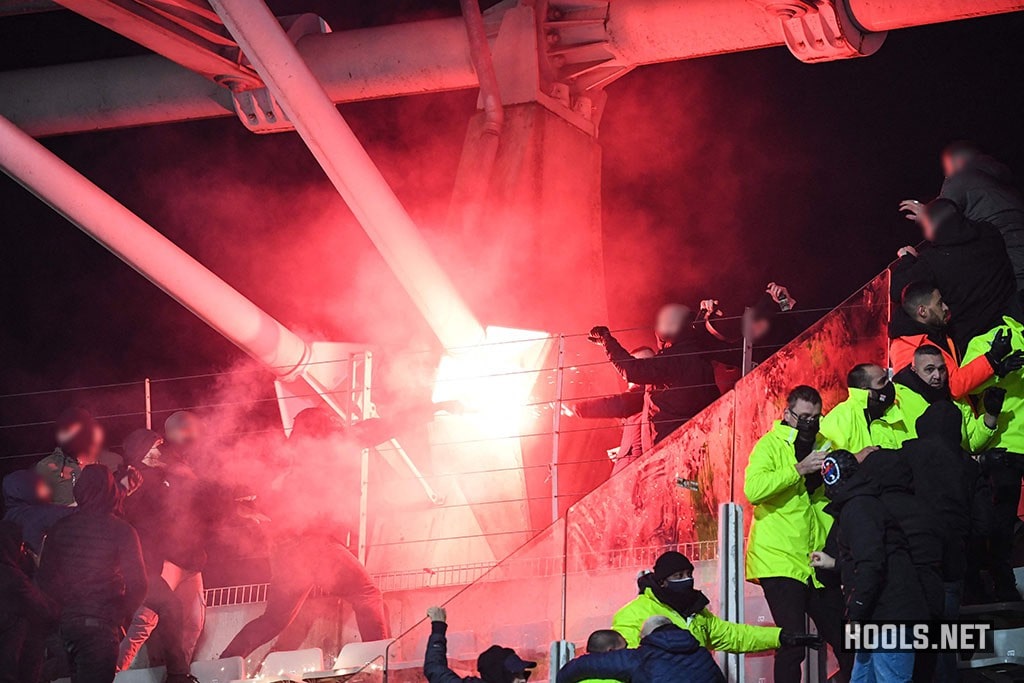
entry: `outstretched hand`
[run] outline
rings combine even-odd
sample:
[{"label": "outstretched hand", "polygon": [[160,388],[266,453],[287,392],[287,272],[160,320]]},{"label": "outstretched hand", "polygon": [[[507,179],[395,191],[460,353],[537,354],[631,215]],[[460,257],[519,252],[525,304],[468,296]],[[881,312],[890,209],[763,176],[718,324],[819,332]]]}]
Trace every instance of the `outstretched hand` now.
[{"label": "outstretched hand", "polygon": [[607,339],[611,337],[611,334],[609,328],[605,326],[594,326],[587,335],[587,339],[592,343],[603,345],[606,343]]},{"label": "outstretched hand", "polygon": [[431,622],[435,622],[446,623],[446,611],[444,608],[437,606],[432,606],[427,609],[426,613]]}]

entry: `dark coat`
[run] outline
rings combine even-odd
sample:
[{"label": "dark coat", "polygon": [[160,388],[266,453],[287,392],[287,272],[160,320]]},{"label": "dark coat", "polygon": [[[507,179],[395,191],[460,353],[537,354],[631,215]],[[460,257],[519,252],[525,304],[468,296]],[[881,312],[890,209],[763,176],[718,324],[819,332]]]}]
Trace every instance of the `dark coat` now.
[{"label": "dark coat", "polygon": [[17,526],[10,522],[0,522],[0,634],[21,620],[42,625],[57,618],[56,604],[38,590],[24,570],[20,549],[21,537]]},{"label": "dark coat", "polygon": [[922,621],[928,619],[929,611],[911,555],[907,538],[896,517],[881,501],[882,486],[865,476],[864,472],[858,470],[833,498],[826,509],[835,519],[833,530],[838,550],[837,560],[842,580],[846,618],[852,621]]},{"label": "dark coat", "polygon": [[896,519],[906,538],[910,555],[931,616],[939,618],[944,610],[943,568],[946,535],[937,513],[913,492],[913,474],[909,461],[898,456],[899,451],[879,450],[869,455],[861,464],[859,474],[869,478],[881,486],[878,498],[889,513]]},{"label": "dark coat", "polygon": [[639,456],[643,451],[643,417],[645,389],[642,385],[634,385],[624,392],[614,395],[580,400],[573,404],[576,414],[583,419],[606,418],[618,418],[622,420],[623,429],[618,456],[622,458]]},{"label": "dark coat", "polygon": [[[1016,279],[1001,234],[990,224],[970,221],[957,211],[949,210],[937,225],[934,241],[923,246],[917,258],[910,255],[901,257],[892,267],[892,290],[899,291],[910,282],[929,282],[940,290],[951,313],[950,335],[961,355],[970,340],[1000,324],[1003,315],[1016,312]],[[899,333],[891,336],[903,336],[907,327],[906,314],[898,307],[894,307],[891,328]]]},{"label": "dark coat", "polygon": [[12,522],[20,528],[23,539],[33,553],[38,554],[41,549],[44,537],[56,522],[72,513],[74,508],[40,501],[37,492],[37,486],[41,478],[36,472],[29,470],[20,470],[11,473],[4,478],[2,485],[5,509],[3,520]]},{"label": "dark coat", "polygon": [[1012,174],[1007,167],[990,156],[980,155],[971,161],[959,172],[944,181],[939,197],[952,200],[969,220],[989,223],[998,229],[1002,234],[1019,289],[1024,289],[1024,201],[1014,186]]},{"label": "dark coat", "polygon": [[587,679],[607,679],[640,683],[674,683],[678,681],[697,683],[717,683],[725,681],[724,675],[707,649],[701,647],[690,632],[673,625],[659,628],[642,640],[638,648],[586,655],[569,662],[558,674],[556,683],[578,683]]},{"label": "dark coat", "polygon": [[84,468],[74,488],[75,499],[78,505],[74,512],[54,525],[44,547],[37,576],[39,586],[61,605],[61,620],[85,617],[100,619],[111,625],[120,625],[134,614],[146,596],[147,580],[138,538],[134,529],[125,521],[115,516],[114,511],[119,502],[118,488],[109,470],[103,465],[91,465]]},{"label": "dark coat", "polygon": [[447,642],[446,638],[447,624],[442,622],[432,622],[424,660],[424,675],[429,683],[509,683],[512,675],[504,669],[504,659],[506,654],[513,654],[513,650],[493,646],[483,653],[478,660],[478,667],[482,677],[461,677],[449,668],[447,662]]},{"label": "dark coat", "polygon": [[636,385],[652,385],[651,402],[651,421],[654,431],[654,443],[659,442],[680,426],[700,412],[720,396],[712,365],[701,353],[692,336],[686,340],[677,342],[659,351],[654,358],[636,359],[613,337],[607,338],[605,347],[608,358],[626,380]]}]

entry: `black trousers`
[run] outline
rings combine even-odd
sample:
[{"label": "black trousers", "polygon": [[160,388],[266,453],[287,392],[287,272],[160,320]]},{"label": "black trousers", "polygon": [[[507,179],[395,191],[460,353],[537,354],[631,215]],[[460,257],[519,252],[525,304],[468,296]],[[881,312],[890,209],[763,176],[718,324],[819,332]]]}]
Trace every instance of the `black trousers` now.
[{"label": "black trousers", "polygon": [[1008,601],[1021,599],[1017,592],[1012,559],[1015,527],[1018,520],[1017,514],[1021,493],[1022,475],[1020,462],[1024,459],[1022,455],[1007,453],[1001,462],[991,465],[989,472],[990,484],[994,511],[990,544],[990,573],[998,600]]},{"label": "black trousers", "polygon": [[72,683],[112,683],[115,676],[121,633],[120,627],[95,618],[75,618],[61,621],[60,633],[69,657]]},{"label": "black trousers", "polygon": [[[829,587],[818,589],[788,577],[772,577],[759,580],[775,624],[785,630],[798,633],[806,632],[806,616],[813,620],[818,632],[832,649],[840,665],[839,681],[849,681],[854,659],[853,653],[841,650],[843,602],[841,590],[837,587]],[[776,651],[774,663],[774,683],[800,683],[802,676],[801,666],[806,654],[806,648],[795,646],[783,647]]]}]

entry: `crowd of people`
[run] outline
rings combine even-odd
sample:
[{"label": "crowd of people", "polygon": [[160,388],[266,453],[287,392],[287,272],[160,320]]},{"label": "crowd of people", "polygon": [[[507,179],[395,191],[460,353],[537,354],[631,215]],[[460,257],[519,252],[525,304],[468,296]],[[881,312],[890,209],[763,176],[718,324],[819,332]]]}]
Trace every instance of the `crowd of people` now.
[{"label": "crowd of people", "polygon": [[[760,585],[776,626],[752,626],[721,621],[707,610],[708,599],[693,586],[693,564],[677,552],[667,552],[638,580],[639,596],[617,612],[609,629],[593,632],[582,655],[558,671],[557,683],[604,680],[640,683],[725,680],[709,651],[746,652],[774,650],[774,683],[798,683],[807,649],[829,644],[839,665],[834,680],[862,683],[958,681],[956,652],[915,652],[899,645],[854,651],[843,647],[844,624],[956,622],[963,604],[1021,601],[1011,562],[1024,468],[1024,362],[1024,205],[1005,167],[969,143],[948,145],[941,158],[946,178],[939,197],[928,204],[906,199],[899,208],[920,225],[925,243],[900,249],[892,267],[889,366],[874,358],[847,370],[848,397],[825,414],[819,389],[804,384],[791,389],[780,417],[752,449],[742,489],[754,512],[746,549],[746,580]],[[625,421],[620,456],[631,460],[664,439],[723,392],[722,373],[706,355],[707,343],[687,306],[673,303],[660,309],[655,330],[659,348],[627,351],[604,325],[589,332],[630,387],[621,395],[576,403],[573,411],[581,417],[620,417]],[[478,680],[494,683],[524,683],[534,664],[497,645],[480,657],[480,679],[460,679],[446,666],[445,611],[433,607],[424,674],[431,683]],[[714,328],[715,300],[700,303],[706,330],[717,339],[726,338]],[[773,283],[765,290],[783,311],[793,306],[789,292]],[[808,618],[815,624],[816,636],[803,633]]]},{"label": "crowd of people", "polygon": [[[955,143],[942,156],[946,179],[939,198],[926,204],[907,199],[900,207],[921,226],[924,244],[901,249],[892,267],[889,366],[874,358],[847,370],[848,396],[826,414],[819,390],[804,384],[791,389],[781,414],[751,452],[742,490],[754,513],[746,550],[746,579],[761,586],[775,626],[729,623],[708,611],[709,599],[694,586],[694,564],[671,550],[637,578],[637,596],[588,640],[587,652],[557,673],[559,683],[601,679],[647,683],[724,680],[710,653],[774,651],[775,683],[799,682],[807,647],[831,646],[839,665],[838,681],[957,681],[955,656],[890,649],[851,652],[842,647],[843,623],[957,620],[962,604],[1020,600],[1011,561],[1024,464],[1024,204],[1009,183],[1006,169],[968,143]],[[56,420],[56,449],[30,470],[16,471],[3,479],[4,513],[0,534],[0,682],[33,683],[69,674],[74,683],[108,683],[147,646],[151,660],[166,665],[168,683],[195,682],[188,670],[204,625],[203,573],[215,522],[235,514],[268,522],[271,575],[265,612],[237,633],[222,655],[245,657],[286,630],[315,587],[351,602],[362,640],[382,640],[390,635],[381,593],[347,546],[352,526],[329,495],[309,495],[329,461],[387,439],[388,425],[373,419],[348,428],[324,409],[311,408],[296,416],[279,475],[264,485],[255,508],[196,467],[202,436],[202,421],[186,411],[168,417],[162,434],[142,428],[127,436],[121,456],[104,449],[104,430],[88,412],[71,408]],[[729,389],[737,375],[707,356],[716,343],[767,337],[777,312],[791,310],[796,301],[785,287],[770,282],[761,301],[742,315],[739,332],[727,330],[714,300],[701,301],[699,318],[684,304],[668,304],[656,316],[657,347],[628,350],[602,325],[589,333],[629,386],[621,395],[575,403],[571,410],[581,417],[619,417],[625,421],[618,468],[644,454]],[[431,683],[480,679],[489,683],[524,683],[535,665],[508,648],[493,646],[479,656],[479,679],[460,679],[446,664],[446,611],[432,607],[424,673]],[[276,642],[279,649],[300,645],[304,632]],[[776,322],[775,335],[792,335]],[[805,633],[809,617],[817,634]]]},{"label": "crowd of people", "polygon": [[[256,507],[217,480],[201,477],[202,423],[196,415],[181,411],[168,417],[162,435],[145,428],[126,436],[122,457],[104,449],[104,430],[86,410],[70,409],[57,419],[57,449],[31,469],[13,472],[3,479],[4,515],[0,535],[0,682],[33,683],[69,676],[74,683],[110,683],[118,671],[129,669],[145,644],[150,665],[164,664],[168,683],[197,683],[189,670],[205,621],[204,570],[217,525],[233,515],[264,522],[270,542],[271,577],[264,614],[243,627],[221,655],[244,657],[286,631],[314,587],[351,602],[363,640],[379,640],[388,636],[382,595],[347,545],[352,527],[341,506],[327,496],[308,496],[309,482],[323,476],[345,447],[358,451],[364,443],[383,440],[380,420],[368,420],[349,430],[325,409],[311,408],[297,414],[284,454],[287,465],[256,494]],[[300,629],[289,629],[296,648],[307,634]],[[278,647],[288,650],[288,643],[279,638]]]}]

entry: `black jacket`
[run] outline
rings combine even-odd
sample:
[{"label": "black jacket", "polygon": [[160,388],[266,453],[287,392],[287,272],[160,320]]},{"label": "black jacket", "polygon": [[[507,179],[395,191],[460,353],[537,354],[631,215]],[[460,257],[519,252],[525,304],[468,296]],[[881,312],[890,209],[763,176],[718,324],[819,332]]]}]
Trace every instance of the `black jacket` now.
[{"label": "black jacket", "polygon": [[[447,624],[442,622],[431,622],[431,634],[428,639],[424,662],[424,675],[429,683],[506,683],[510,676],[504,669],[501,662],[492,658],[488,661],[478,661],[478,667],[482,668],[481,673],[482,677],[460,677],[447,666],[447,642],[446,638]],[[490,650],[499,650],[495,647]]]},{"label": "black jacket", "polygon": [[842,580],[846,618],[852,621],[923,621],[929,617],[929,611],[911,555],[907,538],[897,519],[881,500],[882,486],[865,476],[864,472],[858,470],[832,499],[826,510],[836,519],[833,530],[838,549],[837,559]]},{"label": "black jacket", "polygon": [[21,530],[23,540],[34,554],[39,554],[45,536],[56,522],[72,513],[74,508],[40,501],[38,494],[38,487],[41,477],[33,470],[18,470],[7,475],[3,480],[2,486],[5,509],[4,520],[16,524]]},{"label": "black jacket", "polygon": [[725,677],[708,650],[700,646],[690,632],[673,625],[660,628],[643,639],[637,649],[627,649],[603,653],[585,655],[570,662],[558,673],[557,683],[577,683],[589,679],[606,679],[639,683],[675,683],[682,680],[691,683],[717,683],[725,681]]},{"label": "black jacket", "polygon": [[971,161],[961,170],[944,182],[939,196],[953,201],[968,219],[992,224],[999,230],[1004,239],[1009,258],[1012,263],[1019,289],[1024,289],[1024,201],[1014,186],[1012,174],[1007,167],[990,156],[981,155]]},{"label": "black jacket", "polygon": [[905,442],[897,453],[907,461],[913,473],[913,486],[915,493],[938,522],[944,536],[943,578],[947,581],[956,581],[964,578],[966,543],[972,524],[972,481],[974,477],[971,457],[961,449],[962,414],[950,401],[939,401],[932,404],[917,421],[918,438]]},{"label": "black jacket", "polygon": [[921,585],[930,615],[937,618],[942,614],[944,605],[943,566],[945,555],[945,532],[937,515],[913,490],[913,474],[909,461],[898,456],[899,451],[879,450],[867,456],[861,464],[859,473],[880,485],[879,499],[888,512],[897,520],[906,537],[911,558]]},{"label": "black jacket", "polygon": [[607,337],[605,348],[608,358],[625,379],[633,384],[653,386],[651,397],[652,410],[651,421],[655,433],[654,442],[659,442],[706,407],[720,396],[711,363],[702,355],[696,341],[689,335],[687,339],[673,344],[659,351],[655,357],[647,359],[636,359],[613,337]]},{"label": "black jacket", "polygon": [[84,468],[73,490],[78,507],[75,512],[54,525],[46,541],[41,557],[37,579],[39,586],[61,606],[61,620],[88,617],[100,619],[112,625],[120,625],[133,615],[146,595],[147,580],[137,533],[127,522],[114,516],[114,511],[119,501],[117,486],[110,471],[103,465],[91,465]]},{"label": "black jacket", "polygon": [[55,603],[38,590],[24,570],[22,554],[20,548],[22,539],[18,528],[13,522],[0,522],[0,638],[6,637],[2,634],[22,620],[35,624],[43,625],[55,619],[57,613]]},{"label": "black jacket", "polygon": [[[917,258],[909,255],[902,257],[892,267],[892,291],[897,292],[911,282],[929,282],[940,290],[951,313],[950,335],[961,355],[970,340],[999,324],[1004,314],[1015,313],[1016,282],[1003,239],[998,230],[990,224],[969,221],[959,212],[950,210],[937,225],[934,241],[923,246]],[[900,307],[894,305],[891,326],[894,331],[907,327],[906,315]],[[902,332],[890,336],[902,336],[908,333]]]}]

